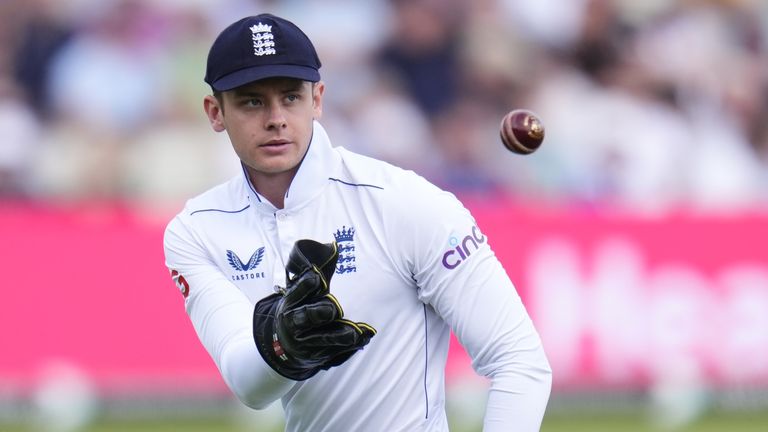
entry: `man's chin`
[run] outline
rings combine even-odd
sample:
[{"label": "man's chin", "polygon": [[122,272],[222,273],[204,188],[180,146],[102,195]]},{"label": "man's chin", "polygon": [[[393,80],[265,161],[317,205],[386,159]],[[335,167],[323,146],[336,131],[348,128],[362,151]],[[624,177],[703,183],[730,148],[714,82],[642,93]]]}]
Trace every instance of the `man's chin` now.
[{"label": "man's chin", "polygon": [[266,161],[256,164],[248,164],[249,170],[253,175],[259,175],[269,177],[284,175],[292,175],[298,170],[298,162],[290,160],[286,158],[281,160],[273,157],[273,160]]}]

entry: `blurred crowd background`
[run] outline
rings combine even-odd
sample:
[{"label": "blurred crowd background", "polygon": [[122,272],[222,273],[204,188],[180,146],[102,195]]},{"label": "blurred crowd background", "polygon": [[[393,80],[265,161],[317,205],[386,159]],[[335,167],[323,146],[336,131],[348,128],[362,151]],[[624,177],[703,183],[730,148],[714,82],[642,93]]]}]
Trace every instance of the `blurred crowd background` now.
[{"label": "blurred crowd background", "polygon": [[[70,203],[109,200],[177,209],[182,201],[240,172],[225,135],[212,132],[202,110],[202,97],[210,92],[203,80],[207,52],[214,38],[226,25],[246,15],[269,11],[290,18],[306,31],[318,49],[327,86],[323,121],[335,144],[415,170],[441,186],[458,193],[503,193],[540,202],[607,203],[643,212],[681,207],[718,211],[762,207],[768,202],[768,8],[762,0],[537,0],[371,0],[367,1],[167,0],[5,0],[0,3],[0,194],[8,199]],[[502,115],[512,108],[528,108],[539,114],[548,130],[544,146],[535,156],[523,157],[505,153],[497,135]]]}]

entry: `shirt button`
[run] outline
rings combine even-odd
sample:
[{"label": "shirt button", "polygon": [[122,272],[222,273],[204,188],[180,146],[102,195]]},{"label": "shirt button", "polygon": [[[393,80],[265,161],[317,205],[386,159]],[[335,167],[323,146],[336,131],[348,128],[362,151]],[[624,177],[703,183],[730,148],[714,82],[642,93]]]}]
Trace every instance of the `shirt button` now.
[{"label": "shirt button", "polygon": [[277,214],[277,219],[282,222],[283,221],[285,221],[287,217],[286,214],[282,213],[278,213],[280,214]]}]

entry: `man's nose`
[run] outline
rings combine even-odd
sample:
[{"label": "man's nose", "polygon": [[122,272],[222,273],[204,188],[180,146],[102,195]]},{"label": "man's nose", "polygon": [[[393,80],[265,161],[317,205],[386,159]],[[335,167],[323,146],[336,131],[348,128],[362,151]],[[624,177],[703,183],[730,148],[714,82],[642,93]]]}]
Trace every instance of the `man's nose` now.
[{"label": "man's nose", "polygon": [[270,108],[266,126],[269,129],[278,128],[278,129],[287,127],[285,116],[282,107],[278,104],[273,104]]}]

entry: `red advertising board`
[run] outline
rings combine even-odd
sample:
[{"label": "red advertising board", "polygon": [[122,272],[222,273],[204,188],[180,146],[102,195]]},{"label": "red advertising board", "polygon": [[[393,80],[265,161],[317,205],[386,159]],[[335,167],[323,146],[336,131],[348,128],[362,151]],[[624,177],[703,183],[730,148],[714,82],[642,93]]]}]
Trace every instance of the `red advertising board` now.
[{"label": "red advertising board", "polygon": [[[767,214],[701,215],[682,213],[651,216],[591,209],[549,209],[488,200],[468,202],[479,226],[514,281],[540,333],[554,371],[555,386],[569,388],[638,388],[669,376],[689,376],[717,387],[749,382],[768,386],[768,220]],[[183,299],[163,264],[162,239],[166,217],[148,219],[141,211],[112,205],[70,209],[4,204],[0,213],[0,238],[2,242],[3,305],[0,320],[4,352],[0,359],[0,384],[30,385],[47,362],[61,360],[76,365],[104,387],[183,385],[217,389],[222,386],[215,367],[200,345],[184,312]],[[449,364],[449,378],[470,371],[463,352],[454,346]]]},{"label": "red advertising board", "polygon": [[650,216],[600,209],[547,209],[494,204],[473,206],[474,213],[490,238],[490,243],[516,283],[543,339],[553,369],[555,386],[586,387],[638,387],[672,379],[693,380],[716,386],[768,384],[768,221],[766,214],[706,215],[684,212]]}]

